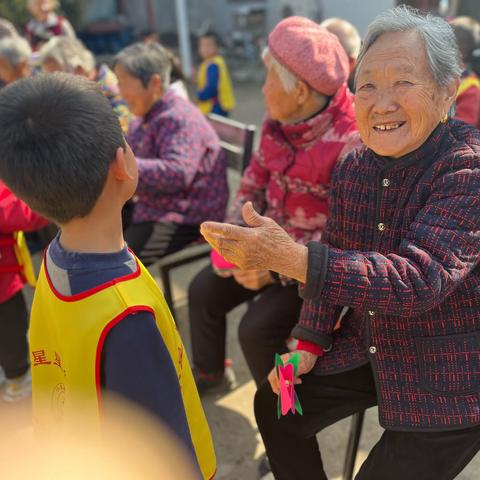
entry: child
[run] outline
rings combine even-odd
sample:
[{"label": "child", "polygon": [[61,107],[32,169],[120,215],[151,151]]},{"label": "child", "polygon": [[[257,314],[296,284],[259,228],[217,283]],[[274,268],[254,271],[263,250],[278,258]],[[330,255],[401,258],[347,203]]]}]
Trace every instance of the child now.
[{"label": "child", "polygon": [[86,415],[89,420],[82,428],[89,433],[99,431],[102,410],[108,413],[108,401],[101,399],[104,392],[113,392],[141,405],[163,420],[183,441],[202,473],[202,478],[211,478],[215,471],[215,456],[209,430],[180,337],[158,286],[126,246],[122,234],[121,210],[125,202],[134,194],[138,179],[136,161],[129,146],[125,143],[119,123],[108,101],[93,83],[79,76],[57,73],[49,75],[40,75],[14,83],[0,92],[0,139],[2,146],[0,161],[0,175],[16,194],[32,207],[60,226],[60,232],[46,252],[33,303],[30,332],[34,418],[37,434],[45,434],[60,428],[68,434],[79,434],[72,418]]},{"label": "child", "polygon": [[232,86],[227,66],[222,56],[219,56],[217,40],[215,34],[211,33],[206,33],[199,38],[198,46],[199,54],[203,61],[200,66],[197,77],[197,87],[198,107],[205,115],[213,113],[228,117],[230,111],[235,107],[235,100]]},{"label": "child", "polygon": [[[28,254],[25,250],[21,253],[18,247],[20,231],[29,231],[39,229],[45,226],[48,222],[30,210],[25,204],[15,197],[9,189],[0,180],[0,365],[4,371],[6,379],[6,384],[3,396],[4,400],[11,402],[27,397],[31,391],[31,381],[29,369],[29,358],[27,340],[28,318],[27,310],[22,290],[27,280],[28,269]],[[32,279],[28,279],[32,283]]]}]

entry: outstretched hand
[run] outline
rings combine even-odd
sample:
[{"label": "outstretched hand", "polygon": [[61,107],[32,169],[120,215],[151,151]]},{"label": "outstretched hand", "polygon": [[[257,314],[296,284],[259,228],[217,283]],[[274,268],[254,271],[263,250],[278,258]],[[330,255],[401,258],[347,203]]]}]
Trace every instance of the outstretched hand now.
[{"label": "outstretched hand", "polygon": [[245,270],[270,270],[305,283],[306,277],[308,254],[305,246],[296,243],[274,220],[262,216],[255,211],[251,202],[247,202],[243,207],[243,218],[247,226],[243,227],[215,222],[206,222],[201,225],[201,232],[207,241],[216,251],[230,262]]}]

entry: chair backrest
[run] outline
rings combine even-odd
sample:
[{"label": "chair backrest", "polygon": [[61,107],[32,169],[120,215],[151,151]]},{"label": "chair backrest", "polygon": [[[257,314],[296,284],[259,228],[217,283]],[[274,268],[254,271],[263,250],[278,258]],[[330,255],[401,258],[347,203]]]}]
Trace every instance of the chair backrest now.
[{"label": "chair backrest", "polygon": [[229,166],[241,173],[246,169],[250,161],[252,155],[254,144],[254,138],[257,126],[245,124],[216,114],[208,114],[208,120],[218,135],[220,139],[221,146],[227,154]]}]

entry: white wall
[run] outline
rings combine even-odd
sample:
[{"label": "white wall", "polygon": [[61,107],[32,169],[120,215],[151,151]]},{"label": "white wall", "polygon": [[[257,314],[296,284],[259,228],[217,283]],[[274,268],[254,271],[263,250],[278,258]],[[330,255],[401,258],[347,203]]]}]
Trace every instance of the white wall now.
[{"label": "white wall", "polygon": [[376,15],[385,10],[393,7],[397,3],[393,0],[323,0],[323,15],[324,19],[331,17],[340,17],[350,22],[356,26],[361,36],[365,34],[368,24],[373,20]]},{"label": "white wall", "polygon": [[292,9],[295,15],[305,16],[313,20],[317,21],[335,16],[346,19],[355,25],[363,37],[368,25],[376,15],[384,10],[392,7],[396,4],[395,0],[267,0],[269,8],[269,29],[271,30],[281,18],[283,6],[289,5]]},{"label": "white wall", "polygon": [[87,21],[105,20],[114,17],[116,13],[116,4],[115,0],[90,0],[87,2],[86,17]]}]

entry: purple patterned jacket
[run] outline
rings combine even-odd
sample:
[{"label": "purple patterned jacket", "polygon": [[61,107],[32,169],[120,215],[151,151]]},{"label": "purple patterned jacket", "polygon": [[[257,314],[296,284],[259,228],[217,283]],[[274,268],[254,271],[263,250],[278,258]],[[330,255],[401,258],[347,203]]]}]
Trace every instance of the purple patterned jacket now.
[{"label": "purple patterned jacket", "polygon": [[198,225],[206,220],[223,221],[228,198],[228,187],[226,175],[226,160],[220,146],[218,137],[206,119],[192,103],[178,96],[173,91],[167,91],[144,118],[132,122],[127,136],[127,140],[136,156],[139,170],[139,178],[133,222],[138,223],[148,221],[173,223],[189,225]]},{"label": "purple patterned jacket", "polygon": [[[321,375],[346,371],[370,362],[376,382],[380,421],[385,428],[397,430],[444,430],[466,428],[480,423],[480,132],[462,122],[452,120],[439,125],[421,148],[399,159],[380,157],[364,146],[353,152],[335,169],[332,180],[330,214],[321,243],[309,243],[308,279],[302,293],[305,301],[299,324],[293,330],[294,337],[333,349],[317,361],[314,372]],[[338,330],[333,329],[344,305],[350,307]]]}]

